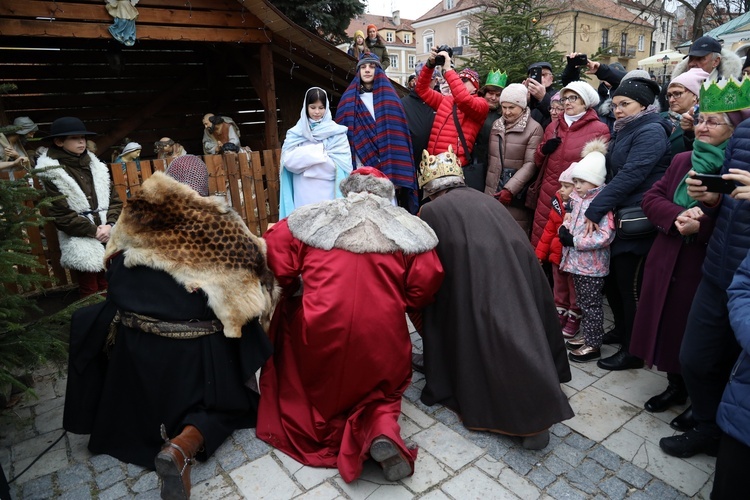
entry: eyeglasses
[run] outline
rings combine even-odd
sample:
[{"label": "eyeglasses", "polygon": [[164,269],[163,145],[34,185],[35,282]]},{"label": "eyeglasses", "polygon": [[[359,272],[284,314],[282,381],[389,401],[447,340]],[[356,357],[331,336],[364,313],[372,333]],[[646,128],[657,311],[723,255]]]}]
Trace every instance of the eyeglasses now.
[{"label": "eyeglasses", "polygon": [[564,111],[564,109],[563,107],[559,107],[553,106],[554,107],[550,107],[550,112],[555,112],[559,113]]},{"label": "eyeglasses", "polygon": [[618,103],[611,102],[614,109],[624,109],[633,103],[635,101],[621,101],[618,105]]},{"label": "eyeglasses", "polygon": [[728,125],[727,123],[723,123],[719,122],[706,120],[705,118],[700,118],[695,122],[695,126],[705,125],[707,128],[712,130],[719,126],[724,126]]},{"label": "eyeglasses", "polygon": [[667,93],[666,96],[667,100],[674,98],[675,99],[679,99],[686,93],[684,92],[675,92],[673,93]]},{"label": "eyeglasses", "polygon": [[562,96],[561,101],[566,102],[576,102],[579,98],[579,96],[577,95],[568,95],[570,96],[563,97]]},{"label": "eyeglasses", "polygon": [[550,72],[542,72],[541,76],[544,77],[551,77],[554,75]]}]

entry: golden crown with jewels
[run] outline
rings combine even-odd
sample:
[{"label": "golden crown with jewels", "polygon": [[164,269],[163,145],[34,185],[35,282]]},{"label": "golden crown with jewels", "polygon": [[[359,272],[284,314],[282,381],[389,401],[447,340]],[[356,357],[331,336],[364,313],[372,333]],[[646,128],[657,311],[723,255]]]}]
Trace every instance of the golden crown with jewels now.
[{"label": "golden crown with jewels", "polygon": [[458,176],[464,179],[463,170],[459,160],[453,151],[452,146],[449,146],[448,151],[435,155],[430,155],[427,150],[423,150],[418,179],[419,187],[421,188],[430,181],[443,177],[450,176]]},{"label": "golden crown with jewels", "polygon": [[741,83],[733,77],[728,80],[723,79],[717,82],[711,81],[704,82],[700,89],[700,97],[699,104],[701,112],[711,113],[728,112],[750,108],[750,78],[744,78]]}]

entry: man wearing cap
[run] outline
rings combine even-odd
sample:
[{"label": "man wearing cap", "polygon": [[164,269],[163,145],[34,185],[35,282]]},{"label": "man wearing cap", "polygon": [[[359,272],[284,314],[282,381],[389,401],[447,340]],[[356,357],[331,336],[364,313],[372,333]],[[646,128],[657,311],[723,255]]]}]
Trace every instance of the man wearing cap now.
[{"label": "man wearing cap", "polygon": [[338,106],[335,121],[348,128],[347,134],[352,152],[352,162],[356,169],[363,165],[373,165],[385,174],[396,187],[396,193],[398,204],[415,214],[418,209],[416,170],[413,162],[411,137],[407,119],[402,102],[383,70],[380,61],[374,53],[363,55],[357,65],[357,70],[354,78],[342,96]]},{"label": "man wearing cap", "polygon": [[[445,51],[438,52],[438,48],[433,45],[425,67],[418,77],[416,90],[419,95],[436,113],[427,149],[428,153],[434,155],[448,151],[449,145],[464,166],[471,163],[471,156],[478,132],[484,123],[489,111],[489,104],[485,99],[477,95],[480,86],[479,75],[471,69],[464,69],[459,73],[454,69],[450,55]],[[436,65],[435,60],[438,55],[444,57],[443,74],[450,88],[450,95],[444,95],[429,88],[430,81]]]},{"label": "man wearing cap", "polygon": [[709,80],[716,81],[722,79],[727,79],[733,77],[739,80],[742,76],[742,60],[732,51],[727,49],[723,49],[719,41],[709,36],[702,36],[694,41],[691,45],[688,53],[683,60],[676,65],[672,73],[672,79],[692,68],[700,68],[710,74]]},{"label": "man wearing cap", "polygon": [[37,167],[44,169],[38,174],[49,196],[58,198],[47,210],[57,229],[61,254],[61,266],[76,271],[80,296],[86,296],[106,289],[107,284],[104,274],[104,258],[105,244],[109,241],[110,233],[122,210],[122,203],[111,181],[108,167],[86,149],[86,137],[96,133],[88,131],[80,119],[73,117],[64,117],[56,120],[51,124],[49,139],[53,140],[48,150],[38,159]]},{"label": "man wearing cap", "polygon": [[369,24],[367,27],[367,37],[365,41],[365,45],[369,51],[375,54],[381,62],[381,65],[384,72],[387,70],[390,65],[390,58],[386,48],[384,39],[378,33],[377,27],[373,24]]},{"label": "man wearing cap", "polygon": [[479,90],[477,94],[488,102],[489,110],[488,114],[480,130],[477,135],[472,153],[472,160],[470,165],[464,167],[465,181],[468,186],[476,189],[483,190],[486,177],[489,160],[488,152],[490,133],[493,123],[502,116],[500,108],[500,96],[507,83],[507,74],[498,70],[491,70],[488,74],[484,85]]},{"label": "man wearing cap", "polygon": [[532,64],[528,68],[527,75],[530,75],[533,69],[541,70],[541,83],[530,77],[522,82],[529,88],[530,96],[529,107],[532,111],[531,117],[541,124],[543,129],[552,121],[549,112],[552,97],[557,91],[553,88],[554,78],[550,62],[537,62]]},{"label": "man wearing cap", "polygon": [[38,126],[28,117],[17,117],[10,128],[14,130],[6,135],[0,133],[0,166],[0,171],[9,170],[10,177],[13,179],[13,170],[17,170],[21,168],[28,168],[33,166],[33,161],[29,156],[25,148],[28,139],[31,139],[38,130]]},{"label": "man wearing cap", "polygon": [[445,271],[445,279],[434,301],[423,312],[425,383],[420,400],[427,405],[443,404],[458,413],[466,428],[523,436],[523,447],[530,449],[542,449],[549,443],[549,426],[573,416],[573,412],[559,384],[572,379],[551,289],[526,235],[504,206],[489,196],[464,186],[461,166],[453,152],[432,156],[425,152],[420,169],[420,186],[432,201],[422,207],[420,216],[435,232],[438,238],[437,252]]},{"label": "man wearing cap", "polygon": [[264,366],[260,380],[261,399],[256,430],[257,437],[304,464],[317,467],[336,467],[347,484],[360,476],[367,457],[379,462],[387,481],[396,481],[412,474],[417,451],[406,447],[398,425],[402,396],[411,380],[411,345],[404,313],[417,311],[431,301],[444,275],[434,247],[438,243],[434,233],[424,222],[391,204],[395,187],[379,169],[361,166],[340,183],[343,198],[301,206],[265,233],[268,263],[283,291],[281,300],[275,311],[270,334],[275,343],[273,358]]}]

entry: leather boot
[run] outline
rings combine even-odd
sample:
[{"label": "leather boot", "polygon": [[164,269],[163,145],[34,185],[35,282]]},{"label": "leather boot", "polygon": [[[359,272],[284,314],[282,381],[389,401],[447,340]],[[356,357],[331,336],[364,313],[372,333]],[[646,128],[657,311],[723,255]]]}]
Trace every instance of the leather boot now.
[{"label": "leather boot", "polygon": [[653,413],[662,412],[673,406],[684,404],[686,401],[688,396],[684,387],[679,387],[678,385],[670,383],[666,390],[662,393],[651,398],[646,402],[644,406],[646,410]]},{"label": "leather boot", "polygon": [[394,442],[386,436],[382,435],[373,440],[369,450],[371,458],[379,463],[382,468],[385,479],[394,482],[405,478],[412,474],[411,466],[407,459],[402,454]]},{"label": "leather boot", "polygon": [[696,423],[692,413],[692,406],[689,406],[685,411],[676,417],[671,421],[669,425],[674,429],[682,432],[686,432],[693,429],[695,427]]},{"label": "leather boot", "polygon": [[190,471],[195,455],[202,449],[204,442],[203,437],[198,429],[191,425],[185,426],[181,433],[170,440],[166,435],[166,430],[162,424],[161,430],[165,443],[155,460],[156,473],[162,479],[161,498],[167,500],[186,500],[190,498],[190,490],[191,486]]}]

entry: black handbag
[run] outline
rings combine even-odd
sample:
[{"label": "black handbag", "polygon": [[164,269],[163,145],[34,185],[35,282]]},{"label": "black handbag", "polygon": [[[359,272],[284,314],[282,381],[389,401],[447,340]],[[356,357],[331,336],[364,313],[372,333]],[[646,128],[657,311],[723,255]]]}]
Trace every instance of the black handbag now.
[{"label": "black handbag", "polygon": [[463,133],[457,113],[457,105],[453,105],[453,115],[454,121],[459,138],[464,149],[465,156],[472,159],[472,163],[463,166],[464,181],[467,186],[475,189],[484,192],[487,169],[487,164],[480,162],[472,153],[471,155]]},{"label": "black handbag", "polygon": [[621,239],[626,240],[645,238],[650,236],[656,232],[656,228],[649,220],[640,206],[631,206],[618,209],[615,214],[616,236]]}]

